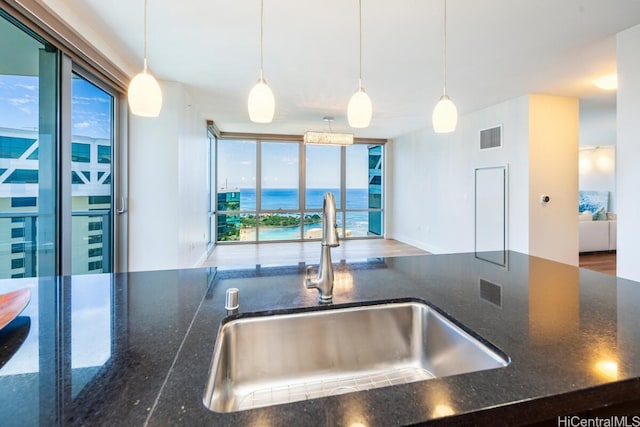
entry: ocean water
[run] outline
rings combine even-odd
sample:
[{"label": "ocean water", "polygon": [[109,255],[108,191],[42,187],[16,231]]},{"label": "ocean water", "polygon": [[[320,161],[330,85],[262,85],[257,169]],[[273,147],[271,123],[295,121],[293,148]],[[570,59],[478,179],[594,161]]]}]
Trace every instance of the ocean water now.
[{"label": "ocean water", "polygon": [[[298,189],[271,189],[262,189],[261,202],[263,211],[268,210],[299,210],[298,202],[299,194]],[[286,240],[299,239],[310,230],[321,229],[321,223],[304,225],[303,231],[300,226],[292,227],[260,228],[259,240],[263,241],[274,240]],[[339,212],[336,219],[340,228],[344,222],[349,237],[368,236],[369,212],[347,212],[344,216]],[[324,189],[307,189],[305,196],[307,210],[317,209],[318,213],[321,212],[324,195],[327,191],[333,193],[336,201],[336,209],[342,209],[341,205],[339,189],[322,188]],[[368,209],[368,188],[348,189],[346,193],[346,203],[347,209]],[[256,207],[256,189],[240,189],[240,209],[244,211],[254,211]],[[240,240],[256,240],[255,231],[244,232]]]},{"label": "ocean water", "polygon": [[[262,204],[262,210],[276,210],[280,209],[289,210],[299,210],[298,201],[299,190],[295,189],[267,188],[262,190],[261,200]],[[307,209],[317,209],[321,211],[324,195],[327,191],[333,193],[336,203],[336,208],[341,209],[340,202],[340,194],[339,189],[307,189],[305,196]],[[348,189],[346,193],[346,199],[347,209],[368,209],[368,189],[365,188],[359,189]],[[241,210],[245,210],[256,211],[256,190],[243,188],[239,190],[241,194],[240,201]]]}]

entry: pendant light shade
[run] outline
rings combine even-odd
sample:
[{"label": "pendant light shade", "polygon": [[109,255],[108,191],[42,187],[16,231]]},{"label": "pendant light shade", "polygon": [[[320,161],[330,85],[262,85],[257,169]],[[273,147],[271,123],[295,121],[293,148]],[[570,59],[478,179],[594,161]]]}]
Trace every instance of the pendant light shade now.
[{"label": "pendant light shade", "polygon": [[129,85],[128,92],[128,101],[132,114],[145,117],[158,117],[162,106],[162,94],[161,89],[156,79],[150,74],[145,66],[144,70],[133,78]]},{"label": "pendant light shade", "polygon": [[349,126],[356,128],[365,128],[369,126],[372,116],[372,101],[365,91],[362,85],[362,13],[361,0],[359,0],[359,82],[358,89],[352,96],[349,102],[347,114]]},{"label": "pendant light shade", "polygon": [[162,105],[162,94],[161,89],[156,79],[148,72],[147,61],[147,0],[144,0],[144,66],[143,71],[135,76],[131,81],[128,88],[128,101],[132,114],[145,117],[157,117],[161,111]]},{"label": "pendant light shade", "polygon": [[258,81],[251,91],[248,98],[248,109],[250,120],[257,123],[271,123],[273,119],[275,111],[275,99],[273,93],[263,76],[263,19],[264,1],[261,0],[260,19],[260,77]]},{"label": "pendant light shade", "polygon": [[275,99],[272,91],[263,78],[260,78],[249,94],[248,103],[248,109],[251,122],[262,123],[269,123],[273,120],[275,109]]},{"label": "pendant light shade", "polygon": [[349,102],[348,107],[348,121],[350,126],[354,128],[365,128],[369,126],[372,115],[372,102],[370,98],[360,85],[359,90],[354,93]]},{"label": "pendant light shade", "polygon": [[432,118],[433,128],[436,133],[447,133],[454,132],[456,128],[458,115],[456,106],[454,104],[447,95],[443,95],[434,108]]},{"label": "pendant light shade", "polygon": [[457,109],[447,94],[446,83],[447,85],[447,11],[447,0],[444,0],[444,48],[443,52],[444,73],[444,90],[443,94],[433,110],[432,121],[434,132],[439,133],[447,133],[454,132],[456,128],[458,116]]}]

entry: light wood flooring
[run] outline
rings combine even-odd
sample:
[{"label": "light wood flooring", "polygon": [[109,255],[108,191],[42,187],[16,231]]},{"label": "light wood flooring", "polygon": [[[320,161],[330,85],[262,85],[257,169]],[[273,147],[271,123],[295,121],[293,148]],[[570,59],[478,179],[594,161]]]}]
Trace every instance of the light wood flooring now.
[{"label": "light wood flooring", "polygon": [[[308,242],[271,243],[253,244],[219,244],[201,266],[216,266],[224,268],[253,267],[257,265],[265,266],[284,265],[292,265],[302,262],[309,264],[319,263],[320,254],[320,241]],[[408,255],[423,255],[429,253],[418,248],[390,239],[368,239],[366,240],[344,240],[340,242],[340,246],[332,249],[332,258],[335,263],[341,260],[363,260],[369,258]],[[600,252],[581,254],[579,258],[580,267],[616,276],[616,252]]]},{"label": "light wood flooring", "polygon": [[[319,263],[321,245],[319,241],[307,242],[268,243],[254,244],[218,244],[210,255],[202,265],[203,267],[216,266],[223,269],[228,267],[232,268],[277,265],[293,265],[303,262],[307,264]],[[332,248],[332,259],[334,263],[342,260],[364,260],[370,258],[409,255],[421,255],[428,254],[428,252],[392,239],[365,239],[361,240],[342,240],[339,247]]]},{"label": "light wood flooring", "polygon": [[596,253],[590,253],[580,254],[579,259],[579,266],[586,269],[593,270],[616,276],[616,252],[598,252]]}]

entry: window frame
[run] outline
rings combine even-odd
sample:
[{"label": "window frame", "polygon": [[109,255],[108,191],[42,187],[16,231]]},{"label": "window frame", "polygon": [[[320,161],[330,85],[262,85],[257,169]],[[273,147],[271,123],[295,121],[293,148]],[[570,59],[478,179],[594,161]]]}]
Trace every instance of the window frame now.
[{"label": "window frame", "polygon": [[[255,188],[256,196],[256,210],[226,211],[216,209],[213,214],[233,216],[253,215],[256,219],[255,240],[241,240],[235,241],[219,240],[218,231],[216,226],[215,244],[246,244],[320,241],[320,238],[305,238],[304,233],[304,216],[319,213],[322,209],[306,208],[306,193],[308,189],[306,185],[306,146],[303,142],[301,136],[245,134],[220,133],[217,137],[217,144],[235,140],[255,141],[256,145],[255,164],[256,184]],[[354,145],[381,146],[381,208],[347,208],[347,198],[346,175],[347,163],[346,159],[348,146],[340,146],[340,196],[339,209],[336,209],[337,223],[341,225],[340,239],[345,240],[384,239],[386,222],[385,207],[386,140],[373,138],[369,139],[359,138],[354,141]],[[274,143],[272,142],[298,144],[298,209],[262,209],[262,143]],[[263,214],[299,215],[300,236],[294,239],[270,240],[260,238],[260,226],[258,218]],[[345,238],[346,220],[349,213],[360,213],[358,212],[378,213],[382,215],[381,235],[351,236]],[[218,178],[216,173],[215,182],[211,184],[215,189],[215,201],[218,197]],[[219,154],[216,154],[216,170],[218,170],[218,164],[221,160]]]}]

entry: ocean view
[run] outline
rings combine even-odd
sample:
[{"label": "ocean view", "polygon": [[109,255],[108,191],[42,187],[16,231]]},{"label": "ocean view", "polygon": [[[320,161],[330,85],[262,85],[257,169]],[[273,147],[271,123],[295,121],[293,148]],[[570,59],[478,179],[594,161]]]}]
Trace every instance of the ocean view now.
[{"label": "ocean view", "polygon": [[[286,210],[298,210],[299,189],[263,188],[261,196],[261,211]],[[306,237],[314,229],[317,236],[322,226],[320,221],[304,225],[304,230],[299,226],[277,227],[270,227],[260,226],[259,235],[260,241],[300,239],[303,231]],[[347,212],[344,219],[342,213],[338,212],[337,217],[337,225],[341,228],[345,220],[345,229],[348,237],[359,237],[369,235],[369,212]],[[342,209],[339,190],[334,188],[307,189],[305,194],[306,204],[306,210],[317,210],[317,212],[307,212],[307,216],[314,213],[321,214],[323,200],[325,192],[330,192],[334,194],[337,210]],[[368,209],[369,197],[367,188],[353,188],[346,191],[346,209]],[[256,211],[256,189],[240,188],[240,211]],[[240,240],[247,241],[256,240],[256,228],[241,229]]]},{"label": "ocean view", "polygon": [[[284,210],[295,210],[299,209],[298,202],[299,189],[262,188],[262,211],[283,209]],[[327,191],[333,193],[336,203],[336,209],[342,209],[339,189],[320,188],[322,189],[307,189],[305,196],[307,210],[316,209],[321,211],[324,195]],[[348,209],[368,209],[368,189],[364,188],[358,188],[354,189],[348,189],[346,193],[346,201]],[[252,188],[240,188],[240,206],[241,210],[256,211],[256,190]]]}]

